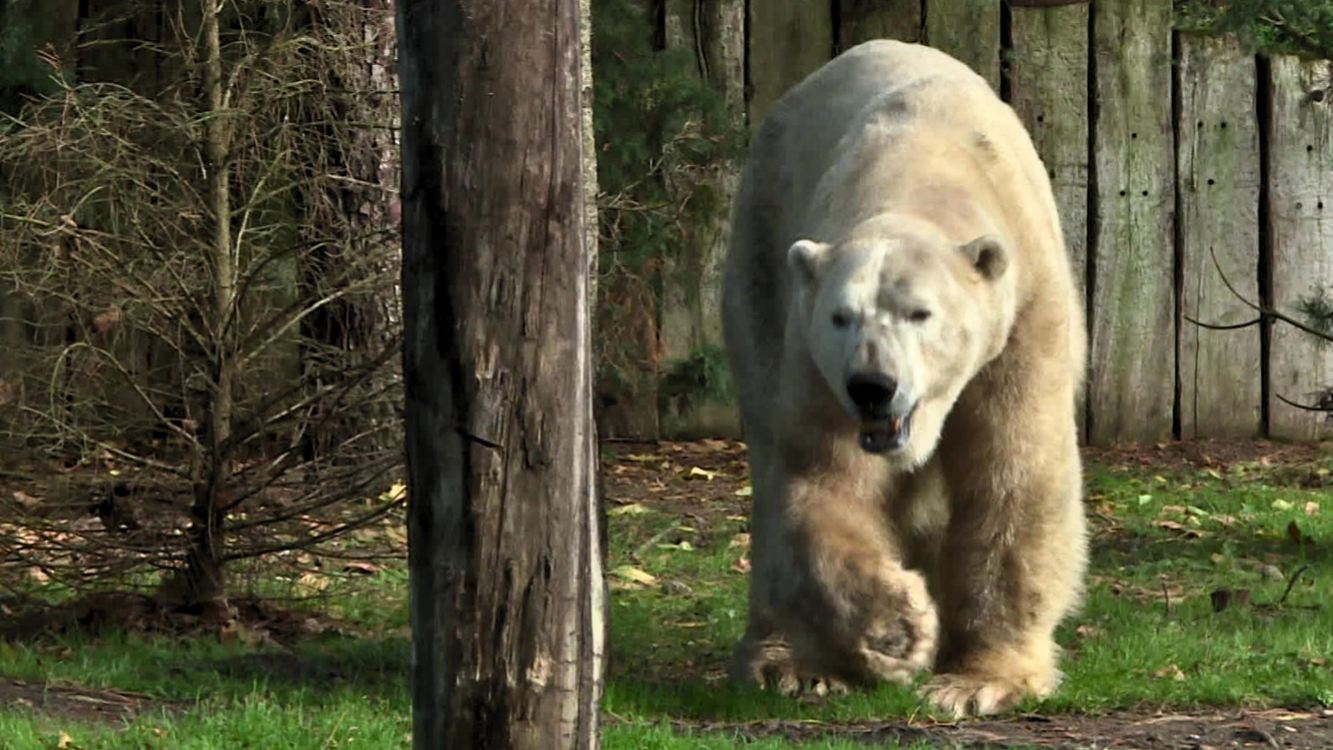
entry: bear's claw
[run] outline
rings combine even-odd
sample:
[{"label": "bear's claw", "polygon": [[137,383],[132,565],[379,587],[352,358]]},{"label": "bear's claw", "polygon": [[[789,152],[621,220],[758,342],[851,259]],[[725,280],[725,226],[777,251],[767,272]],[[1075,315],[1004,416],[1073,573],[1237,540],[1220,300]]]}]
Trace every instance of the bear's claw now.
[{"label": "bear's claw", "polygon": [[935,676],[922,686],[919,693],[940,710],[959,718],[997,713],[1011,708],[1027,695],[1043,698],[1050,693],[1049,689],[1035,690],[1030,687],[1027,680],[968,673],[947,673]]}]

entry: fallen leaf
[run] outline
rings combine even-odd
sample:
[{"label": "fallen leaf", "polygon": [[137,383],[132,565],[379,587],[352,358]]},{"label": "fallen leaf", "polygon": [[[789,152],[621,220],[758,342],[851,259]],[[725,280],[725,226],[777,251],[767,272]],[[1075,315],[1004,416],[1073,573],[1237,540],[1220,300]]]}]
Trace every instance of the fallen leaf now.
[{"label": "fallen leaf", "polygon": [[703,469],[696,466],[690,468],[683,476],[684,479],[691,479],[697,477],[702,477],[710,481],[714,479],[718,474],[718,472]]},{"label": "fallen leaf", "polygon": [[655,584],[657,580],[655,576],[639,568],[627,565],[622,565],[612,570],[614,574],[624,579],[638,583],[649,585]]},{"label": "fallen leaf", "polygon": [[1278,498],[1273,501],[1271,506],[1273,509],[1283,511],[1291,509],[1293,507],[1293,503],[1284,499]]},{"label": "fallen leaf", "polygon": [[387,493],[387,499],[392,501],[401,500],[406,496],[406,485],[402,482],[395,482],[389,489]]},{"label": "fallen leaf", "polygon": [[750,485],[746,485],[742,487],[734,492],[734,495],[742,497],[749,497],[753,495],[753,487]]},{"label": "fallen leaf", "polygon": [[1230,526],[1236,523],[1238,519],[1231,515],[1224,514],[1220,515],[1216,515],[1210,516],[1210,520],[1211,520],[1224,526]]},{"label": "fallen leaf", "polygon": [[1186,510],[1185,506],[1173,505],[1162,506],[1161,511],[1164,513],[1175,513],[1184,514]]},{"label": "fallen leaf", "polygon": [[19,490],[15,490],[11,493],[18,504],[26,510],[32,511],[41,504],[41,499],[27,494]]},{"label": "fallen leaf", "polygon": [[658,456],[647,454],[629,454],[622,457],[622,460],[637,462],[650,462],[658,459]]},{"label": "fallen leaf", "polygon": [[1203,536],[1204,532],[1188,527],[1180,522],[1168,520],[1161,520],[1156,522],[1157,526],[1170,530],[1179,532],[1184,538],[1191,539]]},{"label": "fallen leaf", "polygon": [[610,516],[621,516],[628,515],[632,516],[648,514],[654,511],[641,503],[631,503],[610,509],[607,513]]},{"label": "fallen leaf", "polygon": [[326,575],[310,572],[306,572],[299,577],[297,583],[299,587],[304,589],[309,592],[314,592],[321,591],[328,587],[330,581]]},{"label": "fallen leaf", "polygon": [[1182,670],[1176,664],[1172,663],[1164,667],[1153,672],[1152,676],[1160,679],[1169,678],[1176,681],[1184,681],[1186,677]]},{"label": "fallen leaf", "polygon": [[732,569],[742,573],[749,573],[751,569],[751,562],[749,558],[745,556],[742,556],[735,561],[731,566]]},{"label": "fallen leaf", "polygon": [[1308,501],[1304,507],[1304,513],[1308,516],[1313,516],[1318,514],[1320,506],[1318,502],[1312,501]]},{"label": "fallen leaf", "polygon": [[1089,625],[1081,625],[1076,628],[1076,633],[1081,637],[1090,639],[1095,638],[1101,635],[1100,629],[1095,626]]},{"label": "fallen leaf", "polygon": [[93,316],[91,320],[91,326],[95,333],[104,333],[119,324],[122,320],[122,314],[119,308],[112,304],[105,310]]},{"label": "fallen leaf", "polygon": [[683,551],[693,551],[694,549],[693,545],[688,541],[683,540],[677,543],[662,543],[657,545],[657,548],[662,549],[675,549]]},{"label": "fallen leaf", "polygon": [[1142,494],[1137,497],[1137,501],[1139,506],[1145,505],[1153,501],[1153,496],[1150,494]]},{"label": "fallen leaf", "polygon": [[372,563],[361,561],[350,561],[344,565],[343,572],[357,573],[369,575],[379,572],[380,568]]},{"label": "fallen leaf", "polygon": [[73,741],[71,736],[66,732],[62,730],[59,734],[56,745],[57,748],[68,748],[73,747]]},{"label": "fallen leaf", "polygon": [[749,533],[738,533],[729,541],[728,548],[739,547],[746,549],[750,547],[751,538]]}]

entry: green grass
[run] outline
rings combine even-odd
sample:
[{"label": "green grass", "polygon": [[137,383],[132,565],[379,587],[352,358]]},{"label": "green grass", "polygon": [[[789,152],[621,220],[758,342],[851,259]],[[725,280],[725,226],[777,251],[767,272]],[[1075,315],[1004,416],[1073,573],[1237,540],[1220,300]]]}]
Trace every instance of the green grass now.
[{"label": "green grass", "polygon": [[[1093,519],[1093,564],[1085,606],[1060,629],[1066,678],[1061,690],[1042,704],[1031,700],[1019,708],[1047,712],[1232,704],[1297,707],[1333,703],[1333,615],[1327,545],[1333,541],[1333,498],[1323,491],[1292,486],[1290,471],[1240,465],[1224,472],[1173,472],[1169,475],[1100,466],[1088,467],[1088,506]],[[821,702],[803,703],[715,682],[744,624],[744,575],[730,568],[738,552],[726,545],[742,528],[742,522],[726,520],[706,532],[678,532],[692,549],[659,545],[641,549],[642,542],[679,520],[668,515],[651,513],[618,519],[612,534],[613,565],[633,565],[658,578],[657,584],[616,592],[612,621],[613,667],[607,706],[614,713],[643,717],[686,717],[699,720],[797,718],[824,721],[855,721],[927,713],[911,689],[892,686]],[[1251,603],[1214,612],[1210,595],[1216,589],[1249,589]],[[1287,576],[1309,564],[1280,606],[1288,581],[1272,577],[1278,571]],[[1308,542],[1298,544],[1287,535],[1292,522]]]},{"label": "green grass", "polygon": [[[1294,470],[1241,465],[1224,471],[1173,472],[1089,466],[1088,508],[1093,524],[1093,564],[1085,606],[1060,631],[1067,680],[1057,694],[1043,703],[1029,701],[1019,709],[1047,713],[1212,705],[1308,707],[1333,703],[1333,637],[1328,544],[1333,541],[1333,497],[1298,485],[1322,477],[1316,466]],[[336,576],[317,604],[338,614],[356,635],[311,637],[285,657],[278,647],[220,643],[215,639],[155,639],[120,635],[42,638],[28,643],[0,642],[0,673],[30,682],[135,691],[163,702],[125,724],[85,724],[14,707],[0,711],[0,748],[30,750],[58,747],[62,731],[76,748],[404,748],[410,745],[409,653],[405,570],[392,565],[372,575]],[[856,722],[925,718],[929,713],[910,688],[890,686],[825,700],[795,700],[727,684],[722,675],[744,626],[746,576],[737,564],[745,552],[745,519],[701,505],[698,513],[684,514],[645,503],[611,516],[612,609],[604,739],[605,748],[862,748],[854,739],[811,737],[797,744],[780,736],[753,737],[753,721]],[[1215,613],[1209,594],[1218,589],[1247,589],[1251,601]],[[256,660],[294,658],[315,672],[267,671]],[[1286,577],[1308,565],[1288,594]],[[726,730],[698,728],[716,722],[735,725]]]}]

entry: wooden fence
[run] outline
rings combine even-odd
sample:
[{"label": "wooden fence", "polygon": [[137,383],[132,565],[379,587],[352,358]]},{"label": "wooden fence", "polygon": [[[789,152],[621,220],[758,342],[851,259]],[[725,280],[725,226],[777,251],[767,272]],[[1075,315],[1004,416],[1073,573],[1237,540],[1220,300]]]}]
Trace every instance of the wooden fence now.
[{"label": "wooden fence", "polygon": [[[1325,221],[1325,202],[1333,213],[1329,63],[1246,55],[1234,41],[1173,33],[1170,0],[1108,0],[1058,5],[1068,0],[668,0],[635,0],[654,10],[657,44],[693,50],[701,79],[720,90],[727,104],[755,125],[782,94],[837,53],[868,39],[887,37],[933,44],[971,64],[1015,107],[1027,125],[1049,169],[1077,273],[1086,286],[1091,352],[1084,426],[1090,444],[1143,443],[1172,438],[1268,436],[1301,440],[1322,437],[1324,415],[1288,407],[1279,397],[1305,402],[1333,381],[1333,347],[1319,348],[1310,337],[1286,325],[1208,331],[1186,322],[1187,317],[1215,324],[1241,324],[1255,315],[1226,285],[1223,276],[1245,298],[1283,308],[1333,277],[1333,221]],[[704,345],[719,344],[718,279],[727,239],[723,225],[703,252],[702,278],[670,282],[661,295],[648,334],[662,373]],[[662,420],[663,403],[654,391],[629,402],[629,414],[601,420],[604,436],[651,438],[664,434],[725,435],[735,431],[734,409],[703,403]],[[739,165],[719,165],[716,188],[734,192]],[[24,317],[1,288],[0,323]],[[0,354],[0,386],[15,361]],[[18,335],[0,325],[0,342]]]},{"label": "wooden fence", "polygon": [[746,50],[748,120],[754,127],[780,95],[837,53],[865,40],[884,37],[932,44],[969,63],[993,84],[1023,117],[1049,169],[1074,262],[1087,294],[1091,348],[1084,429],[1089,444],[1148,443],[1177,437],[1317,439],[1324,428],[1324,416],[1282,404],[1279,395],[1302,403],[1333,382],[1333,347],[1319,348],[1309,336],[1282,324],[1217,331],[1195,327],[1186,318],[1222,325],[1242,323],[1257,316],[1226,284],[1250,301],[1287,309],[1316,285],[1333,281],[1333,221],[1325,221],[1325,201],[1333,220],[1333,146],[1329,137],[1329,63],[1248,55],[1234,39],[1202,37],[1173,31],[1171,3],[1164,0],[1100,0],[1055,6],[1048,0],[909,0],[693,0],[692,7],[747,6],[745,28],[712,27],[703,33],[739,35],[729,46]]}]

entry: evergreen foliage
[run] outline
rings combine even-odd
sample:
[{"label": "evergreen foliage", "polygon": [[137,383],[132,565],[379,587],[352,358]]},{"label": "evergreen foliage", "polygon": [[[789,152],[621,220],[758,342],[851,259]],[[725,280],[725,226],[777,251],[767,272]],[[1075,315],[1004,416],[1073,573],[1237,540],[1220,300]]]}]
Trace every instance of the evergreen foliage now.
[{"label": "evergreen foliage", "polygon": [[1260,53],[1286,53],[1322,59],[1333,59],[1333,0],[1175,0],[1177,26],[1183,30],[1214,34],[1233,33]]},{"label": "evergreen foliage", "polygon": [[739,156],[747,140],[742,120],[729,112],[721,95],[701,78],[692,48],[667,49],[663,41],[662,4],[641,0],[593,0],[592,54],[594,89],[594,119],[599,187],[599,378],[613,390],[633,390],[636,382],[655,377],[659,353],[650,331],[656,331],[661,290],[670,273],[703,274],[701,258],[711,239],[703,235],[727,217],[729,202],[709,179],[718,167]]}]

